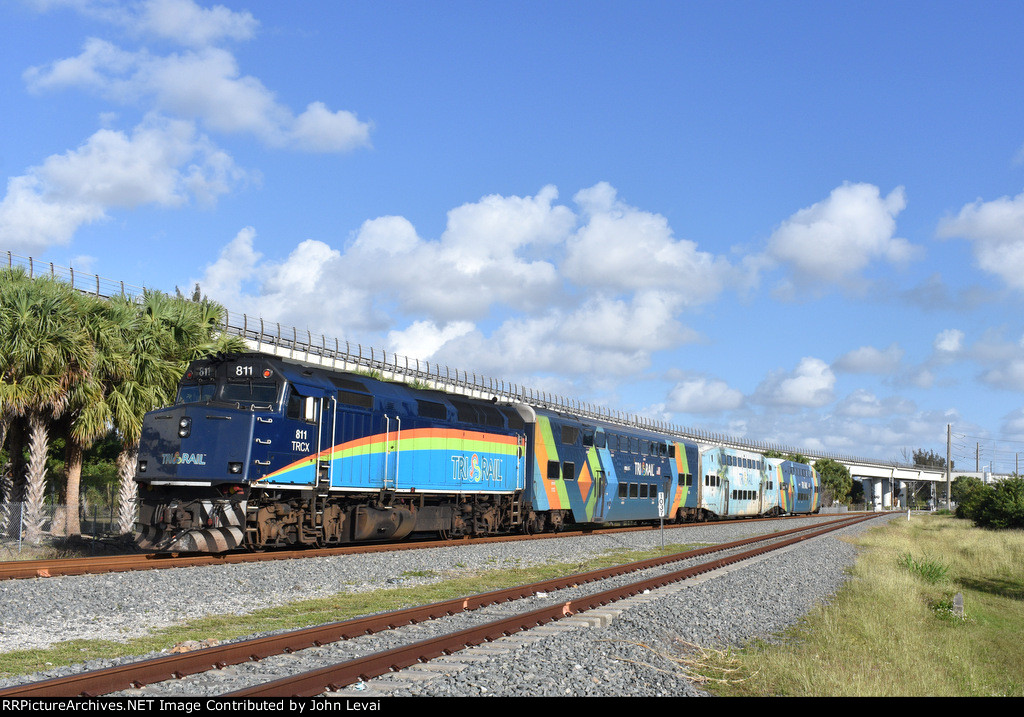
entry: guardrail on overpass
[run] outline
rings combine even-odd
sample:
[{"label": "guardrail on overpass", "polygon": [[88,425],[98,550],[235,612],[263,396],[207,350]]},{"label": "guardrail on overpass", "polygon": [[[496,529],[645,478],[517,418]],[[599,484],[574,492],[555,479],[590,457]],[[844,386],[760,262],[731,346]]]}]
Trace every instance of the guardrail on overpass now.
[{"label": "guardrail on overpass", "polygon": [[[226,311],[223,331],[240,336],[256,351],[294,360],[349,371],[377,371],[386,379],[419,382],[434,388],[481,398],[523,403],[610,423],[647,429],[706,444],[724,445],[733,448],[758,452],[777,451],[784,454],[798,453],[812,459],[830,458],[847,466],[853,475],[865,477],[894,478],[898,480],[946,480],[944,473],[890,461],[809,450],[693,428],[623,412],[441,364],[402,356],[377,348],[321,335],[235,312]],[[13,254],[7,251],[6,256],[8,268],[21,267],[32,277],[48,276],[65,281],[78,290],[104,298],[119,294],[129,297],[139,297],[145,292],[145,288],[56,265]]]}]

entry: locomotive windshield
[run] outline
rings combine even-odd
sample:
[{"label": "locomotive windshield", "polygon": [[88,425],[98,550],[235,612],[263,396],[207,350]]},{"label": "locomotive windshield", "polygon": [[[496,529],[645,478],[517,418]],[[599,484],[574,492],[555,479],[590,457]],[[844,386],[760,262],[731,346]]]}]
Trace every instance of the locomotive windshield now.
[{"label": "locomotive windshield", "polygon": [[190,365],[178,388],[175,404],[214,403],[230,404],[239,408],[257,410],[273,410],[278,405],[282,383],[278,380],[273,367],[259,357],[243,355],[226,360],[215,358],[196,361]]},{"label": "locomotive windshield", "polygon": [[230,382],[221,385],[218,392],[218,400],[239,404],[244,407],[263,408],[270,408],[276,403],[278,395],[278,385],[273,382],[248,382],[240,383]]},{"label": "locomotive windshield", "polygon": [[178,390],[175,402],[176,405],[191,403],[204,403],[213,399],[216,389],[216,384],[203,384],[199,385],[181,385]]},{"label": "locomotive windshield", "polygon": [[213,401],[233,404],[242,408],[265,409],[270,410],[276,405],[279,393],[278,383],[274,382],[219,382],[187,385],[180,385],[175,400],[176,405],[196,403],[205,403]]}]

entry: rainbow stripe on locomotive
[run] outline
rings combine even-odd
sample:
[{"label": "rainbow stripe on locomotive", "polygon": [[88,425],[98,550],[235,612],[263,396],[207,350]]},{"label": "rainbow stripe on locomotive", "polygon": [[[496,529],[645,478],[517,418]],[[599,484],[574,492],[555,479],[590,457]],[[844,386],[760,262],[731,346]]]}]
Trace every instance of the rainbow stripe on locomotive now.
[{"label": "rainbow stripe on locomotive", "polygon": [[[156,551],[221,552],[243,546],[251,548],[398,540],[416,532],[453,536],[558,530],[564,525],[659,520],[696,520],[777,512],[810,512],[802,487],[787,495],[781,465],[774,481],[766,458],[758,471],[719,461],[730,452],[633,427],[591,420],[523,404],[498,403],[302,364],[260,354],[236,354],[193,362],[181,382],[175,405],[151,412],[145,417],[136,473],[140,489],[139,545]],[[756,472],[764,498],[756,514],[747,498]],[[721,500],[723,484],[743,492],[744,499]]]}]

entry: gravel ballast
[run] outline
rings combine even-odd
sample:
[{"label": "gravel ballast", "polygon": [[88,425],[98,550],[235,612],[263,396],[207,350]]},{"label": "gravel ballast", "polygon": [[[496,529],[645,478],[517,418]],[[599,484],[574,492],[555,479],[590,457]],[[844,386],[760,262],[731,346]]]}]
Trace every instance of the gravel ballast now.
[{"label": "gravel ballast", "polygon": [[[739,646],[755,638],[767,638],[794,623],[841,587],[856,556],[855,546],[839,538],[883,523],[880,518],[774,553],[747,566],[688,581],[637,600],[604,626],[545,629],[452,655],[437,666],[399,673],[344,689],[343,695],[448,696],[676,696],[704,694],[685,679],[675,658],[689,643],[706,647]],[[72,639],[126,640],[162,626],[177,624],[206,615],[242,614],[307,598],[419,584],[483,570],[578,560],[616,550],[638,550],[661,546],[662,537],[658,530],[546,540],[537,540],[332,557],[100,575],[11,580],[0,583],[0,603],[6,607],[0,634],[0,653]],[[379,635],[233,667],[137,691],[131,694],[220,695],[250,685],[396,646],[396,640],[418,641],[441,629],[458,629],[496,617],[504,608],[497,606],[477,615],[452,616],[446,625],[418,625],[403,629],[408,636]],[[768,523],[756,522],[665,529],[665,543],[718,543],[820,522],[822,517]],[[108,666],[114,661],[98,662],[0,682],[0,687]]]}]

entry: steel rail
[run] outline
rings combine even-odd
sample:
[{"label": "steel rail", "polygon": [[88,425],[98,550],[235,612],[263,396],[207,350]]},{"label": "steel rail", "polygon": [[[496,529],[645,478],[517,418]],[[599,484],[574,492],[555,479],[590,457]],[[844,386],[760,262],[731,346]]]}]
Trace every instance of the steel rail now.
[{"label": "steel rail", "polygon": [[[349,545],[336,547],[225,553],[221,554],[139,554],[0,562],[0,580],[39,578],[147,570],[258,562],[265,560],[285,560],[443,547],[494,542],[552,539],[626,532],[658,530],[657,524],[640,526],[595,528],[529,535],[500,535],[437,540],[407,541],[396,543]],[[665,528],[682,528],[733,523],[736,519],[698,523],[667,524]],[[767,518],[744,519],[743,523],[753,523],[768,520],[792,520],[808,516],[788,516],[781,518]]]},{"label": "steel rail", "polygon": [[[838,524],[737,554],[717,559],[692,567],[517,615],[446,635],[266,683],[224,695],[230,697],[312,697],[331,691],[337,691],[346,685],[394,672],[472,647],[593,609],[733,564],[846,527]],[[871,519],[867,517],[849,521],[850,525]]]},{"label": "steel rail", "polygon": [[640,528],[605,529],[594,531],[570,531],[554,534],[492,536],[443,540],[409,541],[394,543],[365,544],[320,548],[310,548],[213,554],[188,553],[140,554],[61,559],[52,559],[0,562],[0,580],[38,578],[173,568],[260,562],[266,560],[284,560],[443,547],[485,542],[566,537],[620,530],[651,530],[650,525]]},{"label": "steel rail", "polygon": [[[232,665],[369,634],[530,596],[535,594],[575,586],[706,555],[741,548],[754,543],[794,536],[811,531],[821,532],[821,525],[815,525],[761,535],[651,559],[460,598],[283,633],[269,637],[246,640],[184,653],[159,657],[124,665],[0,689],[0,696],[41,697],[64,696],[96,696]],[[832,520],[825,524],[832,531],[876,516],[867,517],[855,516]]]}]

